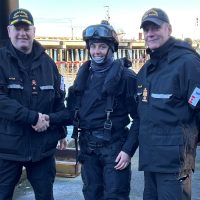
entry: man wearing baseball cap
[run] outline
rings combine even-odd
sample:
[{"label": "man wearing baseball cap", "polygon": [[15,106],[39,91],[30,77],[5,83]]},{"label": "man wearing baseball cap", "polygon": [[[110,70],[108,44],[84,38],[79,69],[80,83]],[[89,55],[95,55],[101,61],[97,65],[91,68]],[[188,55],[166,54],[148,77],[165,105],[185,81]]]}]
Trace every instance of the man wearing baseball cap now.
[{"label": "man wearing baseball cap", "polygon": [[[28,53],[28,55],[31,53],[33,45],[33,43],[35,35],[35,28],[33,18],[31,14],[28,10],[24,9],[16,9],[10,14],[9,19],[9,26],[7,27],[10,40],[15,49],[19,50],[19,52],[17,51],[15,51],[19,53],[21,52],[27,55]],[[25,56],[30,58],[33,56]],[[25,31],[23,32],[25,33],[21,34],[23,30]]]},{"label": "man wearing baseball cap", "polygon": [[163,22],[169,23],[167,24],[171,23],[169,21],[169,19],[166,13],[162,10],[158,8],[153,8],[155,9],[151,9],[146,12],[145,13],[142,18],[142,20],[140,28],[144,28],[142,27],[149,22],[151,22],[159,26],[160,26],[164,23]]},{"label": "man wearing baseball cap", "polygon": [[35,30],[33,18],[31,14],[28,10],[20,8],[12,12],[9,17],[8,33],[10,40],[6,47],[0,48],[0,200],[11,200],[12,198],[14,189],[20,178],[22,172],[22,168],[26,167],[27,177],[31,184],[35,193],[36,200],[53,200],[53,184],[55,176],[55,164],[54,153],[59,139],[65,138],[65,131],[62,126],[57,126],[51,122],[44,118],[44,114],[53,113],[64,109],[64,91],[60,75],[55,64],[51,58],[45,53],[45,49],[34,39],[35,35]]},{"label": "man wearing baseball cap", "polygon": [[158,8],[152,8],[143,15],[140,28],[143,28],[144,37],[147,47],[147,52],[150,58],[144,65],[138,74],[138,113],[140,120],[139,136],[135,136],[135,142],[139,138],[139,170],[144,171],[145,183],[143,198],[145,200],[191,200],[191,174],[194,169],[196,148],[198,139],[198,126],[197,121],[199,116],[200,104],[200,57],[192,48],[188,43],[178,40],[171,36],[172,30],[169,19],[165,11]]},{"label": "man wearing baseball cap", "polygon": [[33,18],[31,14],[28,10],[24,9],[18,9],[14,11],[10,14],[9,19],[9,24],[12,25],[16,24],[17,23],[22,22],[26,23],[30,25],[34,25],[34,23]]}]

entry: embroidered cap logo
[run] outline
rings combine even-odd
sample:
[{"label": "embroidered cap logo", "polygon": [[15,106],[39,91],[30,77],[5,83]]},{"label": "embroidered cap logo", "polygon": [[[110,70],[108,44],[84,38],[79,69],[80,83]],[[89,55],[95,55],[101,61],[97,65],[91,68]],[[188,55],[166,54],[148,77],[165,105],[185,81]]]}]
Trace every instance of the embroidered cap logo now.
[{"label": "embroidered cap logo", "polygon": [[144,15],[142,19],[142,22],[146,17],[153,16],[157,16],[158,18],[158,12],[152,9],[152,10],[147,11]]}]

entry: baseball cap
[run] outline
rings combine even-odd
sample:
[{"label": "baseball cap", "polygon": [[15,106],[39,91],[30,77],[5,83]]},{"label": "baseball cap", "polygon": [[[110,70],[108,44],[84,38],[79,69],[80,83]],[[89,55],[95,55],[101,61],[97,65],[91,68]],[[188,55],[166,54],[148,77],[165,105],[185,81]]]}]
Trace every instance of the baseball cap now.
[{"label": "baseball cap", "polygon": [[164,23],[163,22],[171,23],[169,21],[169,19],[166,13],[162,10],[158,8],[151,8],[150,10],[146,11],[142,18],[141,24],[140,28],[144,28],[143,27],[146,22],[151,22],[157,24],[159,26],[160,26]]},{"label": "baseball cap", "polygon": [[9,25],[13,25],[19,22],[23,22],[28,24],[30,25],[34,25],[34,23],[33,18],[31,14],[28,10],[20,8],[21,9],[17,9],[13,11],[12,12],[9,17]]}]

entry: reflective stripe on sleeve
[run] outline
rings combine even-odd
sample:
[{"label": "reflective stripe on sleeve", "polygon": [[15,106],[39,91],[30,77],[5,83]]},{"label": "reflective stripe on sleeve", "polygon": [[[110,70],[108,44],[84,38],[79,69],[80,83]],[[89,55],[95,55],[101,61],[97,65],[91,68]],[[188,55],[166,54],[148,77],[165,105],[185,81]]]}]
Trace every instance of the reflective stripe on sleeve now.
[{"label": "reflective stripe on sleeve", "polygon": [[45,86],[40,86],[40,89],[43,90],[51,90],[55,88],[51,85],[47,85]]},{"label": "reflective stripe on sleeve", "polygon": [[7,88],[12,89],[23,89],[23,86],[22,86],[18,84],[11,84],[7,86]]},{"label": "reflective stripe on sleeve", "polygon": [[161,94],[153,93],[152,92],[151,97],[161,99],[168,99],[173,95],[171,94]]}]

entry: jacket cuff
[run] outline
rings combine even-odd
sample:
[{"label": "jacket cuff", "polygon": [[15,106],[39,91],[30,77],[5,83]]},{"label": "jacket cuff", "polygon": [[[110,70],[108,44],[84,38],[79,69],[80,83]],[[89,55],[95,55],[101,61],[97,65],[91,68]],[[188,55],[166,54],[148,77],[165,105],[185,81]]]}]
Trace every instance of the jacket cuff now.
[{"label": "jacket cuff", "polygon": [[29,111],[28,119],[27,119],[29,124],[34,125],[36,125],[38,120],[39,116],[38,112],[33,111]]},{"label": "jacket cuff", "polygon": [[131,158],[133,155],[134,154],[130,154],[132,153],[127,149],[123,147],[122,150],[124,152],[130,156]]},{"label": "jacket cuff", "polygon": [[50,115],[49,113],[49,119],[51,124],[57,124],[55,123],[59,120],[57,120],[57,115],[55,113],[51,113]]},{"label": "jacket cuff", "polygon": [[122,151],[124,151],[126,153],[131,157],[133,157],[133,156],[135,153],[137,149],[137,147],[133,147],[130,149],[129,149],[124,146],[122,147]]},{"label": "jacket cuff", "polygon": [[70,112],[66,110],[62,110],[62,111],[54,113],[51,113],[49,114],[50,124],[57,125],[63,125],[67,126],[68,125],[72,125],[73,121],[73,119]]}]

